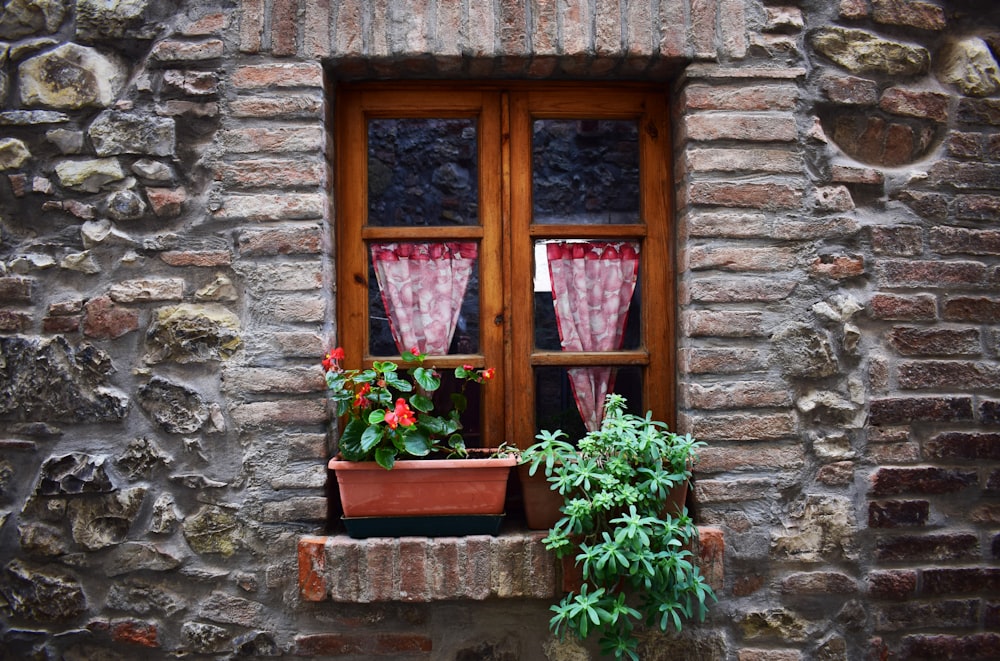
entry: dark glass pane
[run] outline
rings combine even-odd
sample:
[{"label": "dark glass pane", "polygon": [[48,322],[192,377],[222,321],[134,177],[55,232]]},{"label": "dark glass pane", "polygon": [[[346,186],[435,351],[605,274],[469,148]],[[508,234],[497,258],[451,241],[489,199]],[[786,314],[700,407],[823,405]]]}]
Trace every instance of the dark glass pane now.
[{"label": "dark glass pane", "polygon": [[543,224],[615,224],[640,222],[638,125],[632,120],[545,119],[534,121],[532,174],[533,222]]},{"label": "dark glass pane", "polygon": [[[453,279],[467,276],[464,295],[461,299],[452,337],[446,353],[451,354],[479,353],[479,274],[476,243],[464,242],[400,242],[369,245],[369,353],[374,356],[398,356],[401,352],[396,345],[385,301],[410,301],[409,305],[396,313],[396,333],[404,343],[403,351],[408,350],[413,342],[412,337],[422,333],[406,332],[406,325],[429,325],[440,320],[442,315],[434,315],[428,305],[442,305],[451,294]],[[390,252],[391,267],[401,271],[389,273],[382,271],[382,281],[393,280],[398,298],[393,299],[389,293],[381,291],[371,246],[378,252]],[[464,258],[466,264],[463,269],[450,265],[448,256]],[[412,315],[419,318],[399,323],[400,315]],[[437,262],[441,262],[441,267],[426,269]]]},{"label": "dark glass pane", "polygon": [[[602,350],[607,351],[636,349],[640,347],[641,309],[641,297],[638,268],[642,265],[636,267],[634,288],[626,310],[618,296],[618,291],[609,289],[619,285],[610,283],[601,272],[601,266],[612,266],[613,260],[602,265],[600,260],[595,260],[588,269],[586,265],[581,266],[580,277],[590,278],[574,284],[586,290],[590,303],[589,309],[574,309],[571,314],[580,324],[593,317],[592,321],[597,324],[607,325],[622,333],[619,345],[612,342],[603,345],[591,344],[575,350]],[[631,242],[585,241],[578,242],[554,241],[536,241],[534,256],[534,323],[535,345],[539,350],[563,350],[560,329],[563,341],[568,338],[569,326],[561,327],[556,315],[548,253],[555,246],[580,246],[580,250],[602,253],[606,252],[617,254],[626,246],[635,251],[639,244]]]},{"label": "dark glass pane", "polygon": [[477,132],[475,119],[370,119],[368,125],[368,224],[375,226],[449,226],[478,224]]},{"label": "dark glass pane", "polygon": [[[567,370],[560,367],[535,367],[536,432],[542,429],[552,430],[560,429],[568,434],[570,439],[574,441],[582,437],[587,432],[576,403]],[[629,412],[640,414],[644,413],[642,398],[642,369],[634,366],[615,368],[614,381],[612,391],[622,395],[627,399]]]}]

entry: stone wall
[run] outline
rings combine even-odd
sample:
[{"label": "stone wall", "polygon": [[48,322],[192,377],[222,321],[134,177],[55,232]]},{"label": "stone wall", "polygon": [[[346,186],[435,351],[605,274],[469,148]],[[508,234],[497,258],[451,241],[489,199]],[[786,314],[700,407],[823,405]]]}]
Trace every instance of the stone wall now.
[{"label": "stone wall", "polygon": [[[706,622],[669,641],[645,635],[643,659],[994,658],[1000,655],[1000,266],[1000,10],[972,0],[652,0],[648,2],[366,0],[3,0],[0,35],[0,658],[224,658],[230,655],[490,659],[593,659],[595,650],[553,640],[546,631],[549,584],[533,584],[504,564],[518,548],[530,564],[542,562],[529,541],[516,537],[448,544],[365,544],[325,538],[326,417],[317,360],[334,334],[330,247],[328,89],[337,78],[565,78],[662,80],[674,108],[681,427],[709,442],[698,467],[695,498],[711,544],[719,601]],[[471,567],[483,562],[517,579],[517,590],[493,586],[474,600],[404,602],[390,585],[386,602],[314,581],[338,578],[336,557],[365,568],[448,557],[456,547]],[[538,580],[555,581],[558,573],[538,568]]]}]

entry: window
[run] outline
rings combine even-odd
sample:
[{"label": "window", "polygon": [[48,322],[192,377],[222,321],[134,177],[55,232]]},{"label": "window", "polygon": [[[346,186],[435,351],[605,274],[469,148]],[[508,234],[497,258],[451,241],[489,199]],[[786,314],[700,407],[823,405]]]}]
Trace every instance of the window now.
[{"label": "window", "polygon": [[562,428],[573,436],[598,423],[605,391],[622,392],[636,411],[652,410],[658,419],[674,420],[674,309],[672,253],[669,247],[670,151],[665,91],[641,85],[368,83],[343,85],[336,90],[335,234],[338,336],[351,368],[418,346],[438,369],[468,364],[497,367],[497,378],[472,400],[465,423],[469,445],[494,446],[505,440],[526,447],[540,428]]}]

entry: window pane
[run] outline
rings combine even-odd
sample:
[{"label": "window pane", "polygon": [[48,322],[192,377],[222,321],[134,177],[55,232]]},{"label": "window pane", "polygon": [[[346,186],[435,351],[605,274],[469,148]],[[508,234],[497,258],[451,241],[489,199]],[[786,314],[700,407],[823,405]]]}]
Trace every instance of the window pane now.
[{"label": "window pane", "polygon": [[478,245],[473,242],[382,242],[370,244],[369,288],[370,354],[377,356],[395,356],[414,347],[428,354],[478,353],[479,349],[479,294]]},{"label": "window pane", "polygon": [[368,121],[368,224],[376,226],[446,226],[478,224],[477,132],[475,119],[372,119]]},{"label": "window pane", "polygon": [[609,351],[638,348],[640,344],[640,289],[638,285],[639,243],[631,241],[535,241],[534,305],[535,347],[542,350]]},{"label": "window pane", "polygon": [[[542,429],[554,430],[561,429],[574,441],[580,438],[587,432],[575,397],[568,370],[560,367],[537,367],[535,371],[536,432]],[[610,368],[612,375],[610,392],[621,394],[627,399],[629,412],[640,414],[645,411],[641,397],[641,368],[637,367]]]},{"label": "window pane", "polygon": [[639,148],[637,123],[633,120],[544,119],[533,121],[532,161],[533,222],[541,224],[615,224],[639,222]]}]

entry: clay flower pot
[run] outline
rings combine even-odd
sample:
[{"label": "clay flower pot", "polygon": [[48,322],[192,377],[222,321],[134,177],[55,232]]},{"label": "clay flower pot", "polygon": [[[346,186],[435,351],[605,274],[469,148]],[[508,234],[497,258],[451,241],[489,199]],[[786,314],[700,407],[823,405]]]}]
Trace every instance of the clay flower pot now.
[{"label": "clay flower pot", "polygon": [[503,513],[508,477],[518,459],[511,456],[496,458],[434,459],[396,461],[392,470],[386,470],[375,462],[355,462],[333,459],[329,463],[329,468],[335,472],[345,517],[400,517],[466,515],[499,515]]}]

